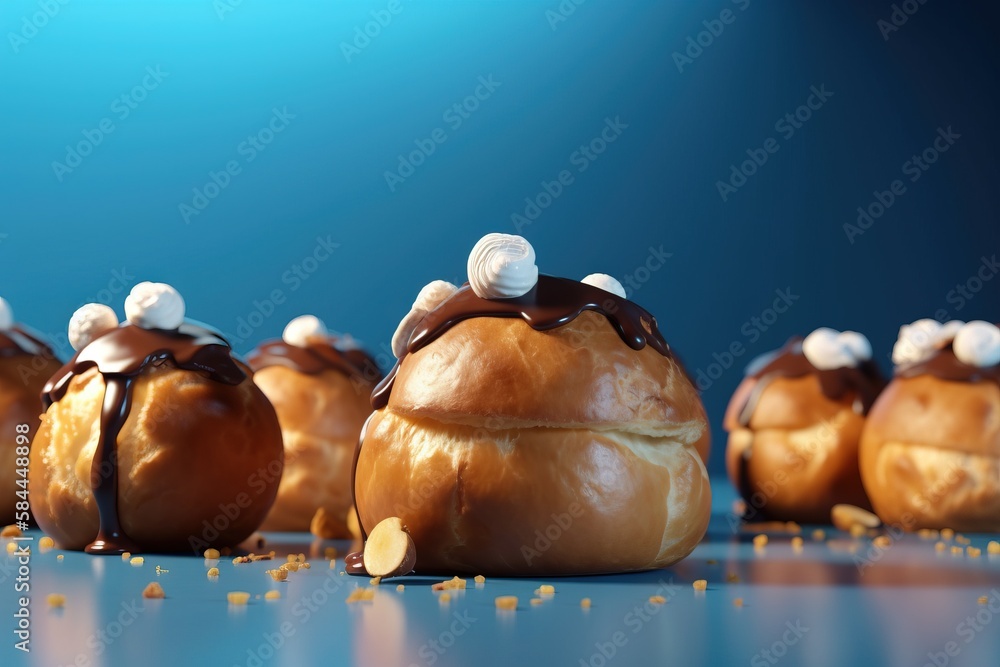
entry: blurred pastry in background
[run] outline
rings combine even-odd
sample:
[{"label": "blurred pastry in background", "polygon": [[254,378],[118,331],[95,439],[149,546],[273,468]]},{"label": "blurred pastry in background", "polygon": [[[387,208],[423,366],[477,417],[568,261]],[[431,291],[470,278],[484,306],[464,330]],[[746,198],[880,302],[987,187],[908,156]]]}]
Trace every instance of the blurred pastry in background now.
[{"label": "blurred pastry in background", "polygon": [[284,330],[282,339],[263,343],[248,356],[248,362],[254,370],[254,380],[274,406],[282,430],[285,452],[285,469],[276,500],[264,523],[264,530],[285,531],[308,531],[312,527],[317,536],[329,539],[346,539],[352,537],[346,520],[354,512],[351,488],[351,474],[354,452],[364,423],[371,412],[370,396],[382,375],[375,361],[348,336],[338,337],[330,335],[324,323],[313,315],[304,315],[291,320]]},{"label": "blurred pastry in background", "polygon": [[793,337],[780,349],[757,358],[747,367],[745,380],[737,387],[726,411],[724,426],[729,434],[726,458],[728,476],[746,503],[746,520],[774,520],[807,523],[829,523],[832,506],[843,503],[869,508],[859,472],[858,447],[865,416],[886,382],[872,359],[871,345],[864,335],[854,332],[820,328],[805,337]]},{"label": "blurred pastry in background", "polygon": [[883,522],[908,530],[949,528],[968,532],[1000,532],[1000,329],[990,322],[982,321],[940,323],[928,318],[903,326],[893,350],[894,378],[872,408],[861,441],[861,473],[875,510]]}]

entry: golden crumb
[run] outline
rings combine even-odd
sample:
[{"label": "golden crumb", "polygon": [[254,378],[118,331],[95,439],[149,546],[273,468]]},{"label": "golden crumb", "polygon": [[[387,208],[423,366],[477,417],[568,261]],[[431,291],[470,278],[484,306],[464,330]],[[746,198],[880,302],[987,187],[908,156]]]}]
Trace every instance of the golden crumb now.
[{"label": "golden crumb", "polygon": [[764,534],[757,534],[753,539],[753,544],[755,548],[762,548],[767,545],[768,541],[768,536]]},{"label": "golden crumb", "polygon": [[801,537],[796,536],[792,538],[791,543],[793,550],[797,551],[801,551],[803,548],[804,542]]},{"label": "golden crumb", "polygon": [[590,598],[582,598],[580,602],[580,604],[581,608],[586,609],[592,608],[591,607],[592,603]]},{"label": "golden crumb", "polygon": [[979,558],[981,554],[981,549],[976,547],[968,546],[967,545],[966,550],[967,555],[971,558]]},{"label": "golden crumb", "polygon": [[335,569],[336,567],[336,561],[335,559],[331,559],[329,562],[329,569]]},{"label": "golden crumb", "polygon": [[218,549],[210,548],[204,551],[204,558],[210,560],[215,560],[219,559],[221,555]]},{"label": "golden crumb", "polygon": [[730,583],[737,583],[740,581],[739,576],[735,573],[731,572],[727,574],[727,582]]},{"label": "golden crumb", "polygon": [[216,578],[218,577],[220,572],[218,567],[211,567],[207,572],[207,576],[210,578]]},{"label": "golden crumb", "polygon": [[867,534],[868,530],[863,524],[855,524],[851,525],[849,531],[851,536],[856,538],[864,536]]},{"label": "golden crumb", "polygon": [[402,592],[405,590],[405,586],[402,584],[398,584],[396,587],[396,591],[398,592]]},{"label": "golden crumb", "polygon": [[667,602],[666,598],[660,595],[653,595],[648,598],[649,603],[657,605],[662,605]]},{"label": "golden crumb", "polygon": [[550,596],[555,594],[555,586],[546,584],[544,585],[540,585],[538,589],[535,590],[535,595]]},{"label": "golden crumb", "polygon": [[42,536],[39,541],[39,547],[43,549],[49,549],[54,547],[55,545],[54,539],[48,536]]},{"label": "golden crumb", "polygon": [[953,545],[951,548],[951,554],[955,556],[959,556],[964,554],[964,551],[961,546]]},{"label": "golden crumb", "polygon": [[988,602],[988,597],[984,595],[985,596],[982,596],[978,597],[977,601],[979,605],[986,605]]},{"label": "golden crumb", "polygon": [[486,578],[482,575],[476,575],[473,581],[477,584],[484,584],[486,580]]},{"label": "golden crumb", "polygon": [[451,595],[446,592],[442,592],[438,597],[439,603],[446,604],[450,603],[451,599]]},{"label": "golden crumb", "polygon": [[351,604],[360,601],[368,601],[373,600],[375,593],[375,588],[356,588],[350,593],[346,599],[346,603]]},{"label": "golden crumb", "polygon": [[821,541],[825,540],[826,535],[824,530],[820,529],[817,529],[812,532],[812,539],[816,541]]},{"label": "golden crumb", "polygon": [[733,601],[734,606],[738,608],[739,608],[743,607],[744,603],[743,598],[735,598]]},{"label": "golden crumb", "polygon": [[959,534],[954,537],[956,542],[962,545],[967,545],[971,544],[971,540],[963,535]]},{"label": "golden crumb", "polygon": [[544,600],[536,597],[536,598],[531,598],[530,603],[532,606],[536,606],[540,605],[544,603]]},{"label": "golden crumb", "polygon": [[234,591],[227,593],[227,599],[229,604],[242,606],[247,604],[250,599],[250,592]]},{"label": "golden crumb", "polygon": [[121,554],[121,557],[123,561],[128,561],[131,557],[131,553],[127,551]]},{"label": "golden crumb", "polygon": [[158,575],[162,574],[169,573],[169,570],[166,569],[161,567],[160,565],[156,565],[155,569],[155,573]]},{"label": "golden crumb", "polygon": [[264,596],[265,600],[276,600],[281,598],[281,593],[276,590],[268,590]]},{"label": "golden crumb", "polygon": [[237,565],[246,563],[251,562],[250,556],[237,556],[232,559],[232,564]]},{"label": "golden crumb", "polygon": [[692,585],[695,591],[705,591],[707,588],[707,580],[700,579],[694,581]]},{"label": "golden crumb", "polygon": [[877,536],[873,540],[873,545],[880,549],[885,549],[890,547],[892,541],[888,536],[884,535]]},{"label": "golden crumb", "polygon": [[793,521],[786,522],[786,530],[793,534],[798,534],[802,532],[801,526],[797,523]]},{"label": "golden crumb", "polygon": [[301,568],[306,569],[311,569],[311,564],[308,562],[303,562],[301,563],[300,564]]},{"label": "golden crumb", "polygon": [[17,549],[18,548],[17,543],[13,542],[8,542],[6,546],[6,549],[8,553],[14,553]]},{"label": "golden crumb", "polygon": [[18,537],[22,536],[22,532],[20,528],[16,525],[11,524],[4,527],[0,532],[0,538],[5,538]]},{"label": "golden crumb", "polygon": [[946,541],[950,541],[954,537],[955,533],[953,529],[945,528],[940,530],[940,537]]},{"label": "golden crumb", "polygon": [[47,604],[51,607],[56,608],[60,608],[64,607],[66,599],[64,595],[55,593],[51,593],[46,598]]},{"label": "golden crumb", "polygon": [[987,550],[988,554],[995,555],[1000,555],[1000,542],[994,540],[988,543]]},{"label": "golden crumb", "polygon": [[61,561],[64,559],[64,555],[62,554],[58,554],[57,557],[57,561]]},{"label": "golden crumb", "polygon": [[499,596],[495,598],[495,608],[503,610],[514,610],[517,608],[518,600],[517,596]]},{"label": "golden crumb", "polygon": [[266,572],[274,581],[278,582],[287,581],[288,572],[287,570],[278,568],[280,569],[266,570]]},{"label": "golden crumb", "polygon": [[144,565],[144,558],[140,556],[136,556],[131,558],[129,562],[133,566],[138,567]]},{"label": "golden crumb", "polygon": [[456,576],[450,580],[434,583],[432,586],[432,591],[463,589],[467,588],[467,581]]},{"label": "golden crumb", "polygon": [[942,552],[946,550],[947,549],[947,545],[943,542],[942,541],[938,541],[935,545],[935,550],[938,552]]},{"label": "golden crumb", "polygon": [[267,554],[251,554],[249,558],[251,562],[256,562],[266,560],[272,560],[274,557],[274,552]]},{"label": "golden crumb", "polygon": [[918,538],[926,540],[937,539],[939,535],[939,530],[933,529],[924,528],[917,531]]},{"label": "golden crumb", "polygon": [[288,554],[286,560],[288,562],[292,563],[297,562],[298,558],[296,554]]},{"label": "golden crumb", "polygon": [[370,579],[370,585],[375,586],[379,585],[381,581],[381,577],[377,576]]},{"label": "golden crumb", "polygon": [[300,563],[296,562],[287,562],[281,565],[279,568],[280,570],[296,572],[300,569]]},{"label": "golden crumb", "polygon": [[149,599],[163,599],[165,596],[164,590],[160,584],[156,582],[150,582],[145,588],[142,593],[142,597]]}]

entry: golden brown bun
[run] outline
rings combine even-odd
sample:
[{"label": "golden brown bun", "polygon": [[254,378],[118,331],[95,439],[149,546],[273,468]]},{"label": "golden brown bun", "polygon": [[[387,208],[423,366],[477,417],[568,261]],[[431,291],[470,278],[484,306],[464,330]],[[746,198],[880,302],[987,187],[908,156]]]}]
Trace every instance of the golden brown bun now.
[{"label": "golden brown bun", "polygon": [[[350,479],[354,453],[364,421],[371,412],[370,394],[374,387],[370,383],[357,381],[338,371],[328,370],[312,376],[283,366],[268,366],[255,373],[254,380],[274,406],[282,429],[285,451],[285,467],[277,497],[263,525],[262,530],[289,531],[308,531],[316,511],[321,508],[342,521],[353,506]],[[352,536],[346,531],[337,539],[348,539]]]},{"label": "golden brown bun", "polygon": [[8,523],[14,519],[17,500],[16,491],[23,490],[16,482],[21,478],[17,473],[16,458],[16,428],[21,424],[27,424],[29,428],[27,435],[29,440],[38,430],[42,406],[40,394],[48,378],[63,365],[53,357],[25,355],[0,357],[0,433],[8,434],[0,442],[0,494],[0,510]]},{"label": "golden brown bun", "polygon": [[969,382],[946,381],[930,375],[922,375],[912,378],[898,378],[892,381],[873,406],[863,433],[861,445],[861,471],[865,485],[877,513],[884,522],[898,525],[907,530],[926,528],[945,528],[973,532],[1000,532],[1000,387],[991,381]]},{"label": "golden brown bun", "polygon": [[739,426],[734,410],[742,405],[749,390],[759,381],[750,377],[736,390],[725,424],[730,431],[726,455],[727,472],[732,483],[744,495],[748,505],[748,517],[759,520],[764,518],[805,523],[829,523],[832,505],[843,503],[864,507],[870,507],[861,482],[858,461],[858,446],[865,418],[852,409],[856,395],[850,391],[836,401],[823,395],[817,375],[773,378],[762,391],[747,427]]},{"label": "golden brown bun", "polygon": [[707,452],[708,428],[701,400],[677,364],[647,347],[639,351],[628,348],[602,315],[586,312],[569,324],[547,332],[536,332],[521,320],[481,317],[460,322],[426,347],[404,357],[387,408],[377,411],[369,424],[358,463],[356,493],[362,524],[369,529],[387,516],[400,516],[417,545],[417,570],[477,573],[490,575],[575,574],[641,570],[666,566],[689,554],[706,531],[710,512],[710,487],[699,449]]},{"label": "golden brown bun", "polygon": [[[200,551],[207,546],[227,546],[239,543],[258,527],[274,500],[280,478],[283,456],[279,424],[269,401],[249,378],[235,387],[208,379],[199,374],[164,365],[147,367],[134,381],[132,407],[118,438],[118,512],[125,533],[146,551]],[[93,368],[72,379],[66,395],[47,410],[32,446],[30,467],[32,508],[40,527],[64,549],[82,549],[96,537],[100,525],[90,482],[91,467],[100,431],[100,416],[105,384],[102,375]]]}]

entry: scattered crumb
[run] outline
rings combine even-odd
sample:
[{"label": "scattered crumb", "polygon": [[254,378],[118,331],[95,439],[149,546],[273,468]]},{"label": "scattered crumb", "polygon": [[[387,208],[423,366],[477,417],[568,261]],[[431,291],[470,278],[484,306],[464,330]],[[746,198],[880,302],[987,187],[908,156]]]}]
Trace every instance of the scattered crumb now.
[{"label": "scattered crumb", "polygon": [[546,585],[540,585],[538,589],[534,590],[536,595],[546,596],[550,596],[555,594],[555,587],[552,585]]},{"label": "scattered crumb", "polygon": [[232,564],[235,565],[251,562],[250,556],[238,556],[232,559]]},{"label": "scattered crumb", "polygon": [[13,542],[8,542],[6,546],[6,549],[8,553],[12,553],[17,550],[17,543]]},{"label": "scattered crumb", "polygon": [[964,551],[961,546],[954,545],[951,547],[951,551],[952,555],[958,556],[963,555]]},{"label": "scattered crumb", "polygon": [[945,528],[940,530],[940,537],[946,541],[950,541],[954,537],[955,533],[953,529]]},{"label": "scattered crumb", "polygon": [[987,548],[988,554],[995,555],[1000,555],[1000,542],[994,540],[989,542]]},{"label": "scattered crumb", "polygon": [[376,577],[370,579],[370,585],[374,586],[378,586],[379,585],[381,581],[381,577],[376,576]]},{"label": "scattered crumb", "polygon": [[131,553],[127,551],[121,554],[121,557],[123,561],[128,561],[131,557]]},{"label": "scattered crumb", "polygon": [[508,610],[514,610],[517,608],[518,600],[517,596],[500,596],[495,598],[495,606],[497,609]]},{"label": "scattered crumb", "polygon": [[648,601],[652,604],[658,605],[662,605],[667,602],[666,598],[660,595],[655,595],[649,597]]},{"label": "scattered crumb", "polygon": [[210,578],[217,578],[219,575],[219,569],[216,567],[211,567],[207,572],[207,576]]},{"label": "scattered crumb", "polygon": [[22,532],[18,526],[12,524],[4,527],[0,532],[0,538],[18,537],[22,536]]},{"label": "scattered crumb", "polygon": [[979,605],[986,605],[988,602],[988,597],[984,595],[985,596],[982,596],[978,597],[977,601]]},{"label": "scattered crumb", "polygon": [[467,581],[456,576],[450,580],[439,582],[432,585],[432,590],[434,591],[460,589],[465,589],[467,586]]},{"label": "scattered crumb", "polygon": [[402,592],[405,590],[405,586],[402,584],[398,584],[396,587],[396,591],[398,592]]},{"label": "scattered crumb", "polygon": [[56,608],[60,608],[64,607],[66,599],[64,595],[55,593],[51,593],[46,598],[47,604],[51,607]]},{"label": "scattered crumb", "polygon": [[136,556],[131,558],[129,562],[132,566],[139,567],[144,564],[144,558],[140,556]]},{"label": "scattered crumb", "polygon": [[296,572],[300,569],[300,563],[296,562],[287,562],[281,565],[279,568],[280,570]]},{"label": "scattered crumb", "polygon": [[981,554],[981,550],[982,549],[970,546],[966,546],[966,551],[967,555],[971,558],[979,558]]},{"label": "scattered crumb", "polygon": [[288,572],[287,570],[278,568],[280,569],[266,570],[266,572],[274,581],[278,582],[287,581]]},{"label": "scattered crumb", "polygon": [[336,561],[335,559],[331,559],[329,562],[329,569],[335,569],[336,567]]},{"label": "scattered crumb", "polygon": [[804,542],[801,537],[796,536],[792,538],[791,543],[793,550],[797,551],[801,551],[803,548]]},{"label": "scattered crumb", "polygon": [[956,542],[963,545],[967,545],[971,544],[971,540],[963,535],[958,534],[954,537]]},{"label": "scattered crumb", "polygon": [[590,598],[582,598],[580,602],[580,604],[581,608],[586,609],[592,608],[591,607],[592,603]]},{"label": "scattered crumb", "polygon": [[740,581],[739,576],[735,573],[731,572],[727,574],[727,582],[730,583],[737,583]]},{"label": "scattered crumb", "polygon": [[45,549],[53,548],[55,545],[54,539],[48,536],[42,536],[39,541],[39,547]]},{"label": "scattered crumb", "polygon": [[482,575],[476,575],[473,581],[477,584],[484,584],[486,580],[486,578]]},{"label": "scattered crumb", "polygon": [[375,588],[356,588],[347,596],[346,603],[351,604],[360,601],[368,601],[373,600],[375,593]]},{"label": "scattered crumb", "polygon": [[145,588],[142,593],[142,597],[149,599],[163,599],[165,596],[164,590],[160,584],[156,582],[150,582]]},{"label": "scattered crumb", "polygon": [[705,591],[707,588],[707,580],[700,579],[694,581],[692,585],[695,591]]},{"label": "scattered crumb", "polygon": [[856,538],[864,536],[867,534],[868,530],[864,525],[856,523],[856,524],[851,525],[849,531],[851,536]]},{"label": "scattered crumb", "polygon": [[826,535],[824,530],[820,529],[817,529],[812,532],[812,539],[816,541],[821,541],[825,540]]},{"label": "scattered crumb", "polygon": [[767,545],[768,541],[767,535],[763,534],[757,534],[753,539],[753,544],[755,548],[762,548]]},{"label": "scattered crumb", "polygon": [[733,601],[734,606],[738,608],[739,608],[743,607],[744,603],[743,598],[735,598]]},{"label": "scattered crumb", "polygon": [[62,554],[58,554],[56,558],[57,558],[57,561],[61,561],[64,559],[64,555]]},{"label": "scattered crumb", "polygon": [[239,591],[235,591],[227,593],[227,599],[230,605],[246,605],[249,601],[251,593]]},{"label": "scattered crumb", "polygon": [[530,604],[533,606],[537,606],[543,604],[544,600],[538,597],[530,599]]},{"label": "scattered crumb", "polygon": [[267,554],[250,554],[249,559],[250,557],[251,562],[254,562],[266,560],[271,560],[274,558],[275,552],[272,551]]},{"label": "scattered crumb", "polygon": [[281,598],[281,593],[276,590],[270,590],[265,593],[264,598],[267,600],[277,600]]},{"label": "scattered crumb", "polygon": [[219,559],[221,555],[218,549],[210,548],[205,550],[204,555],[204,559],[215,560]]},{"label": "scattered crumb", "polygon": [[917,531],[917,533],[919,538],[927,540],[936,539],[939,537],[939,531],[935,529],[930,529],[924,528]]},{"label": "scattered crumb", "polygon": [[880,549],[885,549],[890,547],[892,541],[887,535],[881,535],[873,539],[873,545]]},{"label": "scattered crumb", "polygon": [[935,545],[935,550],[938,552],[942,552],[947,549],[947,545],[943,542],[942,541],[938,541]]},{"label": "scattered crumb", "polygon": [[786,522],[786,530],[793,534],[798,534],[802,532],[801,526],[797,523],[793,521]]},{"label": "scattered crumb", "polygon": [[287,562],[297,562],[298,558],[299,557],[295,554],[288,554],[286,558]]},{"label": "scattered crumb", "polygon": [[170,571],[158,565],[156,565],[155,569],[155,573],[158,575],[168,573]]}]

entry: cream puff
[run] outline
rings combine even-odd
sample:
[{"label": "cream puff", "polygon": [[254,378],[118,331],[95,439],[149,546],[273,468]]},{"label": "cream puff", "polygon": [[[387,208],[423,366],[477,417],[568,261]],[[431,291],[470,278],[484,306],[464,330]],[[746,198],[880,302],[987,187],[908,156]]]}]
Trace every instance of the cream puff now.
[{"label": "cream puff", "polygon": [[950,528],[970,532],[1000,532],[1000,328],[985,321],[939,323],[928,318],[903,327],[893,350],[894,378],[873,406],[861,438],[861,474],[875,511],[883,521],[906,530]]},{"label": "cream puff", "polygon": [[[476,243],[468,262],[469,283],[457,288],[440,280],[424,288],[392,339],[398,363],[371,397],[375,411],[366,424],[356,457],[355,492],[361,527],[369,530],[384,519],[397,516],[413,539],[417,570],[508,575],[609,573],[661,568],[688,556],[705,533],[710,513],[710,486],[700,452],[708,450],[709,430],[700,398],[671,352],[652,315],[627,298],[618,280],[596,273],[580,281],[538,274],[531,245],[521,237],[492,233]],[[348,566],[360,565],[356,554]]]},{"label": "cream puff", "polygon": [[371,412],[370,394],[382,376],[375,361],[348,337],[338,338],[331,336],[322,322],[313,315],[304,315],[291,321],[285,329],[281,340],[265,342],[247,357],[254,372],[254,380],[274,406],[282,431],[285,450],[285,468],[276,499],[263,525],[264,530],[287,531],[308,531],[312,520],[320,509],[327,519],[321,538],[352,538],[346,522],[348,512],[353,512],[351,477],[354,452],[363,424]]},{"label": "cream puff", "polygon": [[726,458],[728,476],[746,503],[745,519],[752,520],[775,520],[808,523],[829,523],[832,506],[843,503],[869,508],[858,468],[858,447],[865,416],[886,382],[872,359],[870,342],[861,334],[820,328],[803,338],[793,338],[781,349],[758,358],[747,367],[746,376],[733,395],[723,423],[729,434]]},{"label": "cream puff", "polygon": [[112,309],[92,303],[75,312],[69,326],[69,340],[78,353],[44,385],[45,414],[31,447],[30,468],[32,509],[40,527],[62,548],[99,553],[190,550],[201,554],[204,548],[236,545],[259,527],[275,497],[283,465],[281,433],[273,407],[252,380],[250,369],[234,357],[230,346],[218,333],[184,318],[184,300],[171,286],[157,283],[139,283],[124,302],[127,322],[120,326]]},{"label": "cream puff", "polygon": [[6,300],[0,298],[0,432],[8,434],[0,448],[0,509],[8,519],[28,522],[28,480],[22,472],[28,466],[17,463],[26,460],[30,438],[38,430],[41,408],[40,395],[47,379],[62,365],[48,345],[40,336],[23,325],[15,323],[12,310]]}]

